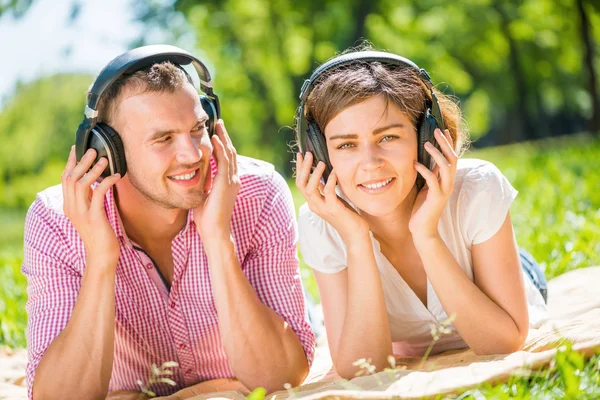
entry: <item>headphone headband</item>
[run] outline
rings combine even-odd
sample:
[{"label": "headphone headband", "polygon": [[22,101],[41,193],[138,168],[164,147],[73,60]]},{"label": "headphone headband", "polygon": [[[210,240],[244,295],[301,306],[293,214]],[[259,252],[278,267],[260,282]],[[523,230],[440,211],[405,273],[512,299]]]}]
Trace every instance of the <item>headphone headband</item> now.
[{"label": "headphone headband", "polygon": [[420,68],[412,61],[396,54],[379,51],[360,51],[343,54],[328,61],[317,68],[310,77],[302,86],[299,98],[303,102],[306,100],[314,85],[320,76],[325,72],[357,62],[381,62],[386,64],[402,66],[415,69],[419,74],[419,76],[429,88],[433,86],[429,75],[426,70]]},{"label": "headphone headband", "polygon": [[103,68],[92,87],[87,107],[95,111],[98,100],[105,90],[121,76],[140,70],[151,65],[165,61],[171,61],[176,64],[183,65],[193,64],[199,76],[202,91],[210,95],[212,91],[212,83],[210,74],[206,66],[198,59],[186,51],[174,46],[168,45],[149,45],[133,49],[116,57]]},{"label": "headphone headband", "polygon": [[[207,95],[200,98],[202,104],[209,115],[209,134],[214,130],[214,124],[220,116],[220,107],[218,98],[213,91],[211,76],[206,66],[197,58],[186,51],[172,45],[149,45],[130,50],[116,57],[103,68],[92,86],[87,104],[84,113],[84,118],[76,131],[76,156],[79,161],[87,149],[93,129],[99,129],[101,124],[97,124],[98,114],[97,105],[98,101],[106,90],[123,75],[131,74],[154,64],[169,61],[178,66],[193,64],[200,81],[200,89]],[[118,135],[115,131],[113,135],[119,140]],[[125,166],[124,154],[121,158]],[[111,170],[115,170],[114,166],[110,164]],[[126,173],[122,170],[122,174]]]}]

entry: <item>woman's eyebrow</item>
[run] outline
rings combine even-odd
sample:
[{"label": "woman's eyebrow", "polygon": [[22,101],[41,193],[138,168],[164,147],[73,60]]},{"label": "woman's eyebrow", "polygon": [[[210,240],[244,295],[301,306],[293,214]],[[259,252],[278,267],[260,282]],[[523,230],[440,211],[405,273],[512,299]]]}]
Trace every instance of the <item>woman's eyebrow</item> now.
[{"label": "woman's eyebrow", "polygon": [[[375,135],[379,134],[390,129],[397,128],[401,128],[405,127],[405,125],[401,123],[393,123],[395,124],[385,125],[387,126],[377,128],[372,131],[372,134]],[[334,135],[329,138],[329,140],[342,139],[357,139],[359,135],[355,134],[341,134],[337,135]]]},{"label": "woman's eyebrow", "polygon": [[405,127],[405,125],[401,123],[395,123],[386,126],[374,129],[372,132],[373,135],[376,135],[387,130],[395,128],[401,128]]}]

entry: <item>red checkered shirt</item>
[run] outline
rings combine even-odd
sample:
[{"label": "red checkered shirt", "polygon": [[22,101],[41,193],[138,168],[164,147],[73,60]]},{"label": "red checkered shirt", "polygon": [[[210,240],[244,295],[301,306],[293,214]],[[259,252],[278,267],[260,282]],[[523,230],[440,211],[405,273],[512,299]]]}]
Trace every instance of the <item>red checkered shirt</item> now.
[{"label": "red checkered shirt", "polygon": [[[109,390],[140,390],[136,380],[146,381],[150,374],[152,364],[160,365],[168,361],[176,361],[179,365],[170,377],[178,384],[174,387],[164,384],[155,384],[150,388],[159,395],[165,395],[205,380],[234,376],[221,340],[206,254],[192,218],[193,211],[189,212],[186,226],[172,241],[174,275],[170,292],[165,287],[150,259],[129,240],[123,228],[111,189],[106,195],[104,205],[108,219],[121,243],[120,256],[116,271],[116,315],[114,361]],[[303,346],[310,366],[314,351],[314,336],[305,316],[305,306],[297,256],[297,228],[292,197],[285,181],[270,164],[239,155],[238,164],[241,186],[236,201],[231,224],[237,255],[244,273],[262,302],[279,314],[295,332]],[[66,327],[78,295],[86,260],[83,243],[63,211],[62,187],[57,185],[40,193],[28,212],[25,225],[23,273],[28,277],[27,327],[28,361],[26,369],[30,399],[36,368],[53,339]],[[213,176],[216,172],[215,164],[211,161]]]}]

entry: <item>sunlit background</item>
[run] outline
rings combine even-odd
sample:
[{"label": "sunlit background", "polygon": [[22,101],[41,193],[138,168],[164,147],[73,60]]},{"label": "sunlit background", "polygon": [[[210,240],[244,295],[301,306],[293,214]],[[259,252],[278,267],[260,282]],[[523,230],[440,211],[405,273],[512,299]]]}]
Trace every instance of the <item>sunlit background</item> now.
[{"label": "sunlit background", "polygon": [[[215,90],[221,99],[224,119],[240,153],[270,161],[288,179],[298,207],[304,202],[292,185],[292,152],[294,115],[301,84],[320,63],[367,38],[376,49],[392,51],[409,58],[429,71],[436,86],[459,100],[473,140],[473,151],[464,156],[492,160],[520,192],[511,212],[519,244],[534,254],[551,278],[573,268],[600,264],[600,106],[598,100],[600,64],[600,4],[593,0],[474,0],[455,2],[436,0],[242,0],[184,1],[138,0],[134,1],[0,0],[0,277],[0,344],[25,347],[25,281],[20,271],[24,217],[37,192],[57,183],[83,112],[86,89],[103,65],[125,50],[143,44],[168,43],[182,47],[204,60],[215,77]],[[318,301],[318,292],[309,270],[303,266],[303,277],[311,295]]]}]

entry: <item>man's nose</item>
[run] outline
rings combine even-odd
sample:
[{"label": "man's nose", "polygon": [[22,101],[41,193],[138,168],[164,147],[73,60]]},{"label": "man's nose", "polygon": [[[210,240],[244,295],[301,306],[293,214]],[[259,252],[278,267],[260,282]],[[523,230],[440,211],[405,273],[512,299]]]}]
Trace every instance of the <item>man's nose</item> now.
[{"label": "man's nose", "polygon": [[199,147],[199,143],[195,140],[189,134],[181,135],[177,143],[177,148],[176,159],[179,163],[186,164],[191,164],[196,163],[200,161],[202,157],[202,152]]}]

